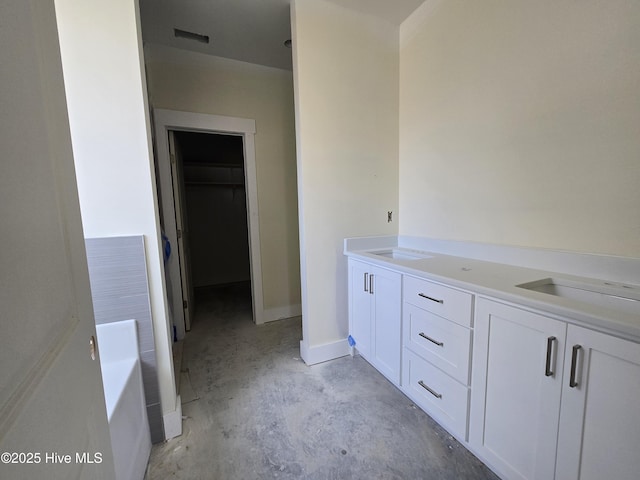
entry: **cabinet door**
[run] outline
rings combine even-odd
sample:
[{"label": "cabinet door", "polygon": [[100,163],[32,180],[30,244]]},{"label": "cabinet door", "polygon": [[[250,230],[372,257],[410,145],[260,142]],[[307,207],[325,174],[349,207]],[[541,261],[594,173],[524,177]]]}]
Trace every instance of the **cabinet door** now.
[{"label": "cabinet door", "polygon": [[480,456],[505,478],[550,480],[554,478],[562,373],[566,332],[566,324],[547,317],[485,299],[479,299],[476,308],[471,394],[470,432],[470,442],[477,450]]},{"label": "cabinet door", "polygon": [[401,275],[384,269],[374,268],[370,273],[373,277],[371,282],[373,303],[372,326],[373,357],[372,361],[378,370],[396,385],[400,385],[401,345]]},{"label": "cabinet door", "polygon": [[369,273],[371,269],[370,265],[349,259],[349,333],[356,342],[355,347],[362,356],[368,359],[370,358],[371,330],[371,314],[372,304],[371,295],[369,292]]},{"label": "cabinet door", "polygon": [[640,345],[579,327],[570,325],[568,330],[558,446],[557,479],[567,480],[638,479],[640,472]]}]

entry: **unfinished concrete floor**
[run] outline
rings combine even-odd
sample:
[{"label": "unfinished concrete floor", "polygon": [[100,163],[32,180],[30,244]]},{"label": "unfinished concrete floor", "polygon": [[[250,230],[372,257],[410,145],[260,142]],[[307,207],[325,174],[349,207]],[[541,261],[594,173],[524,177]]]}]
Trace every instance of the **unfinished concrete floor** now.
[{"label": "unfinished concrete floor", "polygon": [[250,293],[247,286],[212,290],[200,296],[193,328],[184,341],[183,370],[188,370],[193,393],[186,392],[190,398],[199,397],[183,405],[183,435],[152,448],[147,479],[310,479],[498,479],[486,467],[424,413],[362,358],[346,357],[309,367],[299,358],[299,341],[301,337],[301,319],[294,318],[256,326],[251,321]]}]

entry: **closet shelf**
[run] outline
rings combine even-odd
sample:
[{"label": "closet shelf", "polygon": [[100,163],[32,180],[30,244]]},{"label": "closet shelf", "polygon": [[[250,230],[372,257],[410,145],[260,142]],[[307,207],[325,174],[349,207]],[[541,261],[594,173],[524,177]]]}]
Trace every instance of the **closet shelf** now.
[{"label": "closet shelf", "polygon": [[196,167],[219,168],[232,168],[243,169],[245,164],[216,163],[214,162],[188,162],[186,161],[182,164],[186,167]]},{"label": "closet shelf", "polygon": [[188,186],[218,186],[231,187],[238,188],[236,187],[244,188],[244,183],[221,182],[217,181],[187,181],[184,183]]}]

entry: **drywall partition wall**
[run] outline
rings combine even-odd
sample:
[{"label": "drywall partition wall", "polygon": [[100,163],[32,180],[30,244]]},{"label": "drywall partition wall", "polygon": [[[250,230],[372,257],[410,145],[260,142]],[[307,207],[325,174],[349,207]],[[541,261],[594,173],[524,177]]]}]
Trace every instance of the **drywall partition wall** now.
[{"label": "drywall partition wall", "polygon": [[310,364],[334,358],[348,353],[346,338],[348,334],[347,263],[342,251],[344,237],[397,233],[397,223],[387,223],[387,210],[397,215],[398,195],[398,28],[369,16],[356,13],[331,3],[318,0],[297,0],[292,3],[292,23],[299,196],[303,301],[303,337],[301,351],[303,359]]},{"label": "drywall partition wall", "polygon": [[640,3],[635,0],[598,1],[466,2],[445,0],[427,2],[401,26],[400,77],[400,230],[401,234],[631,256],[640,255],[640,93]]},{"label": "drywall partition wall", "polygon": [[[170,325],[168,321],[153,167],[151,152],[149,121],[143,70],[137,0],[117,0],[106,2],[94,0],[55,0],[62,61],[81,211],[85,237],[144,235],[161,400],[165,421],[176,420],[178,408],[172,362]],[[170,438],[177,432],[165,424],[165,434]]]},{"label": "drywall partition wall", "polygon": [[235,117],[255,120],[255,155],[262,277],[265,321],[300,315],[300,294],[296,175],[292,72],[151,44],[144,47],[152,108]]}]

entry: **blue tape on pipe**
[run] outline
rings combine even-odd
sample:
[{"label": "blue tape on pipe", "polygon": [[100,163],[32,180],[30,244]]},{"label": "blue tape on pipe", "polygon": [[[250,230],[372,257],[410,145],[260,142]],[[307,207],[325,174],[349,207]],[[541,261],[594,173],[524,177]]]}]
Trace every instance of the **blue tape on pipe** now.
[{"label": "blue tape on pipe", "polygon": [[171,245],[167,236],[163,233],[162,232],[161,239],[162,237],[163,247],[163,252],[164,262],[166,263],[169,258],[171,254]]},{"label": "blue tape on pipe", "polygon": [[350,347],[354,347],[356,344],[356,342],[354,338],[350,335],[348,337],[348,343]]}]

